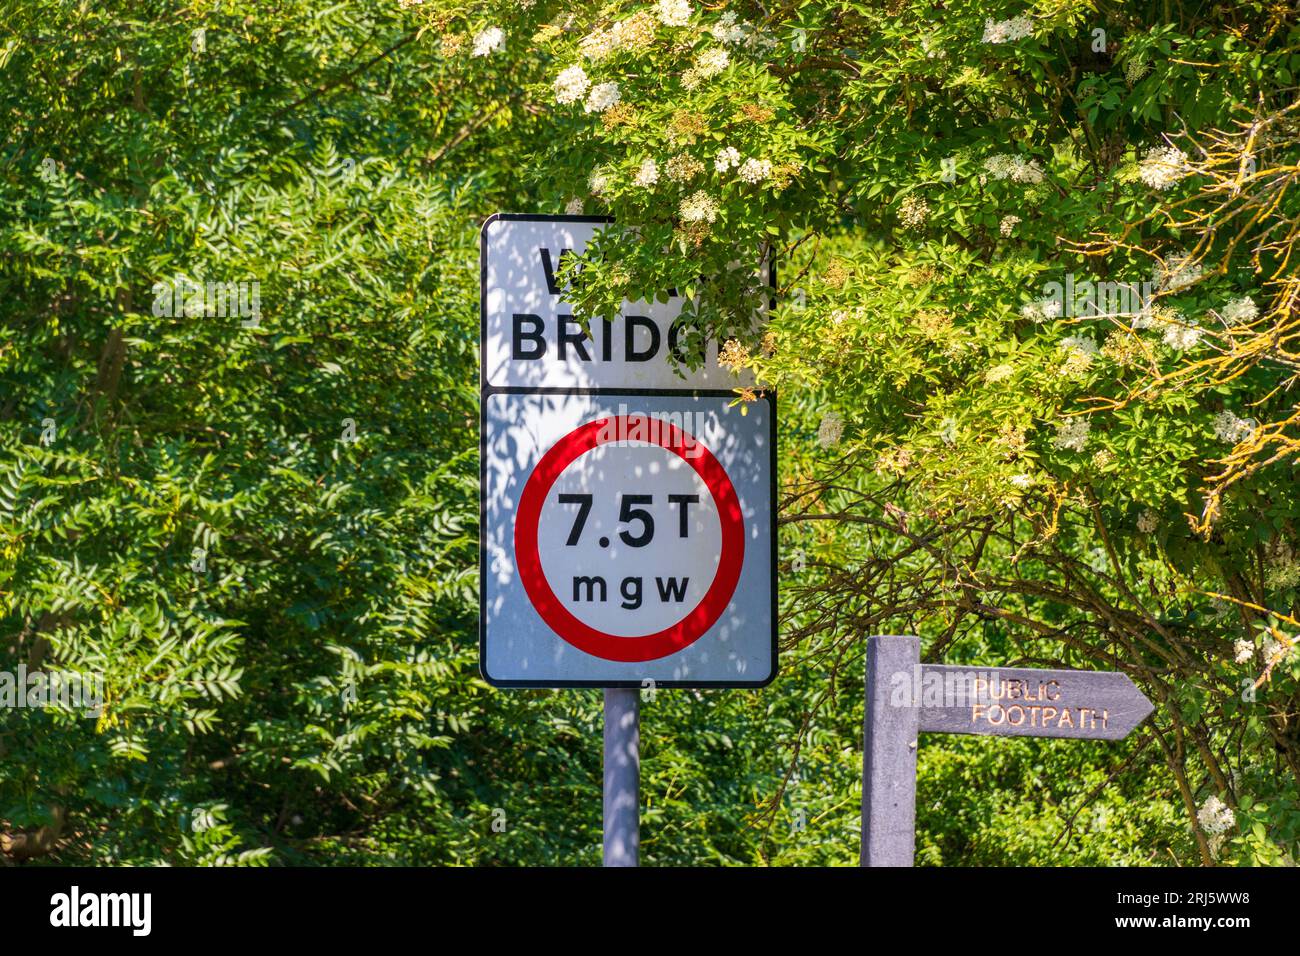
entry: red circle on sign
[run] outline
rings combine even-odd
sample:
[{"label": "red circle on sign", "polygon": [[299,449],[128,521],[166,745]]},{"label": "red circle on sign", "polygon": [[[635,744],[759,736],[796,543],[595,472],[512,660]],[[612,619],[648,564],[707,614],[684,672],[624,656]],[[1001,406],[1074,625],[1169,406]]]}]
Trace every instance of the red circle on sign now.
[{"label": "red circle on sign", "polygon": [[738,582],[744,558],[744,524],[738,497],[726,472],[705,446],[693,438],[694,459],[685,455],[687,434],[671,423],[661,422],[646,443],[657,444],[678,455],[696,471],[711,492],[719,514],[721,529],[721,558],[711,586],[696,607],[675,624],[655,633],[630,637],[607,634],[584,623],[560,602],[544,576],[538,548],[538,530],[542,506],[559,475],[578,457],[621,435],[627,436],[632,415],[590,421],[561,438],[541,459],[527,481],[521,495],[515,525],[514,542],[520,578],[535,609],[556,634],[574,647],[601,659],[625,662],[644,662],[668,656],[693,644],[719,619],[730,602]]}]

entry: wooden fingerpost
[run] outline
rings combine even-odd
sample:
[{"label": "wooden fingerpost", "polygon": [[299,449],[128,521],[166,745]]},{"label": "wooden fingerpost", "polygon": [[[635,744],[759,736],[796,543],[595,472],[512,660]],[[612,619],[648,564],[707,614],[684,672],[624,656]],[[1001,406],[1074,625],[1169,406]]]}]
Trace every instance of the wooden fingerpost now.
[{"label": "wooden fingerpost", "polygon": [[[861,866],[912,866],[915,846],[915,800],[919,709],[911,699],[914,670],[920,663],[920,639],[914,636],[872,636],[867,638],[862,805]],[[906,679],[906,703],[890,700],[896,673]]]}]

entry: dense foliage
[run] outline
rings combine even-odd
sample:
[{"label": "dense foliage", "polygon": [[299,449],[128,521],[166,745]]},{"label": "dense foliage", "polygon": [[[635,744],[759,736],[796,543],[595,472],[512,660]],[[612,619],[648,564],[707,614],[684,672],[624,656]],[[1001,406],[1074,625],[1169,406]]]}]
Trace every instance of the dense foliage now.
[{"label": "dense foliage", "polygon": [[[918,861],[931,864],[1292,862],[1300,851],[1297,615],[1295,337],[1298,17],[1280,5],[1110,3],[568,3],[59,2],[0,1],[0,667],[102,672],[106,698],[96,719],[67,708],[0,709],[0,860],[137,863],[595,863],[599,852],[599,698],[591,692],[493,692],[476,674],[477,223],[494,210],[611,214],[617,223],[567,277],[587,316],[681,287],[699,334],[729,339],[724,356],[782,392],[783,676],[763,692],[660,692],[644,704],[644,855],[649,863],[846,863],[856,860],[863,634],[920,632],[929,660],[1122,668],[1160,704],[1152,721],[1123,745],[942,739],[921,746]],[[763,332],[750,336],[753,308],[771,294],[751,263],[778,262],[777,306]],[[239,307],[212,309],[212,284],[232,284]]]}]

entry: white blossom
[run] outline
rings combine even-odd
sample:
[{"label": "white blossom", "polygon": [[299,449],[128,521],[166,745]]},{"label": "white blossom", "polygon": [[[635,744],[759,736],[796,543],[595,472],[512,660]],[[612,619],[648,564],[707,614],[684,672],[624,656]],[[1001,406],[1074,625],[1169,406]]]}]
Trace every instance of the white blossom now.
[{"label": "white blossom", "polygon": [[1229,301],[1222,311],[1222,316],[1225,322],[1230,325],[1236,325],[1251,322],[1258,317],[1258,307],[1251,296],[1245,296]]},{"label": "white blossom", "polygon": [[576,64],[567,68],[560,73],[554,82],[554,87],[557,103],[562,104],[574,103],[583,98],[590,86],[590,81],[582,67]]},{"label": "white blossom", "polygon": [[696,57],[695,64],[683,74],[682,83],[688,89],[694,89],[700,82],[717,74],[726,68],[730,61],[730,55],[727,50],[719,47],[705,50]]},{"label": "white blossom", "polygon": [[908,229],[919,229],[923,227],[928,218],[930,211],[929,205],[923,198],[910,194],[905,197],[900,205],[899,218],[903,226]]},{"label": "white blossom", "polygon": [[1212,835],[1223,834],[1235,824],[1235,816],[1232,810],[1216,795],[1211,795],[1198,811],[1197,816],[1198,823],[1205,832]]},{"label": "white blossom", "polygon": [[584,105],[584,112],[603,112],[616,104],[620,101],[620,92],[617,82],[604,82],[592,87]]},{"label": "white blossom", "polygon": [[1161,291],[1176,291],[1186,287],[1198,281],[1204,272],[1202,266],[1187,255],[1173,255],[1161,266],[1157,266],[1155,277],[1158,286]]},{"label": "white blossom", "polygon": [[1007,215],[1000,220],[999,229],[1002,236],[1007,237],[1011,236],[1015,226],[1021,221],[1021,217],[1014,215]]},{"label": "white blossom", "polygon": [[920,46],[927,59],[946,59],[948,55],[946,51],[938,44],[934,33],[926,33],[920,39]]},{"label": "white blossom", "polygon": [[504,31],[498,27],[490,27],[475,35],[472,56],[485,56],[500,48],[504,41]]},{"label": "white blossom", "polygon": [[1016,488],[1022,490],[1030,488],[1034,482],[1032,476],[1028,474],[1018,474],[1012,476],[1008,479],[1011,485]]},{"label": "white blossom", "polygon": [[1251,418],[1241,418],[1229,410],[1224,410],[1215,416],[1214,423],[1214,431],[1217,438],[1222,441],[1235,445],[1249,438],[1257,426],[1257,422]]},{"label": "white blossom", "polygon": [[1021,307],[1021,316],[1038,323],[1052,320],[1060,317],[1062,313],[1062,303],[1056,297],[1050,297],[1030,302]]},{"label": "white blossom", "polygon": [[658,181],[659,175],[657,165],[654,160],[650,158],[646,158],[642,162],[637,172],[634,177],[634,184],[641,187],[649,187],[653,185]]},{"label": "white blossom", "polygon": [[570,215],[580,215],[583,213],[584,205],[581,198],[575,197],[569,200],[565,207],[565,214]]},{"label": "white blossom", "polygon": [[615,35],[612,31],[595,29],[580,41],[579,50],[586,59],[594,62],[598,62],[608,57],[617,47]]},{"label": "white blossom", "polygon": [[590,175],[588,181],[588,188],[592,195],[599,196],[605,192],[609,185],[609,177],[607,173],[599,169],[593,171]]},{"label": "white blossom", "polygon": [[756,184],[770,177],[772,170],[772,165],[770,161],[764,159],[748,158],[740,166],[736,173],[739,178],[750,184]]},{"label": "white blossom", "polygon": [[1164,343],[1177,351],[1184,351],[1192,349],[1199,343],[1203,333],[1202,329],[1190,320],[1168,322],[1164,327],[1163,338]]},{"label": "white blossom", "polygon": [[743,42],[746,38],[749,27],[749,23],[739,21],[736,12],[728,11],[723,13],[709,31],[712,36],[721,42],[734,45]]},{"label": "white blossom", "polygon": [[704,51],[697,57],[696,66],[704,75],[709,76],[716,74],[726,68],[730,61],[730,54],[724,48],[714,48]]},{"label": "white blossom", "polygon": [[1242,638],[1236,641],[1234,645],[1235,656],[1234,659],[1235,663],[1240,664],[1248,663],[1253,658],[1255,650],[1254,643],[1250,639]]},{"label": "white blossom", "polygon": [[844,424],[841,418],[833,412],[824,415],[818,427],[818,442],[824,448],[829,448],[837,444],[840,440],[843,432]]},{"label": "white blossom", "polygon": [[1003,44],[1028,37],[1033,34],[1033,25],[1031,20],[1024,16],[1018,16],[1002,21],[996,21],[991,18],[985,20],[982,42],[990,44]]},{"label": "white blossom", "polygon": [[1058,343],[1058,347],[1078,352],[1086,356],[1092,357],[1098,354],[1099,347],[1096,341],[1086,336],[1067,336]]},{"label": "white blossom", "polygon": [[1080,417],[1076,417],[1057,425],[1057,435],[1053,440],[1054,448],[1082,452],[1087,444],[1091,428],[1090,424],[1087,420]]},{"label": "white blossom", "polygon": [[667,26],[685,26],[688,22],[692,12],[690,3],[686,0],[657,0],[655,7],[655,14],[662,23]]},{"label": "white blossom", "polygon": [[679,214],[683,221],[690,222],[714,222],[718,214],[718,207],[716,201],[701,189],[683,200],[680,205]]},{"label": "white blossom", "polygon": [[639,50],[653,40],[654,23],[652,17],[642,12],[615,22],[609,31],[612,49]]},{"label": "white blossom", "polygon": [[1150,534],[1155,532],[1158,526],[1158,517],[1155,513],[1148,509],[1144,509],[1139,515],[1137,521],[1137,527],[1139,532],[1143,534]]},{"label": "white blossom", "polygon": [[1187,157],[1185,153],[1173,146],[1160,146],[1149,149],[1139,167],[1139,175],[1144,184],[1158,190],[1167,190],[1188,173]]},{"label": "white blossom", "polygon": [[998,154],[985,159],[983,165],[987,175],[996,180],[1009,180],[1020,183],[1037,184],[1043,182],[1044,172],[1036,160],[1028,160],[1021,156],[1010,154]]},{"label": "white blossom", "polygon": [[714,164],[716,172],[724,173],[740,164],[741,158],[739,151],[732,147],[728,146],[718,151]]},{"label": "white blossom", "polygon": [[1261,652],[1266,665],[1273,666],[1287,658],[1292,652],[1294,645],[1281,640],[1269,637],[1264,640]]}]

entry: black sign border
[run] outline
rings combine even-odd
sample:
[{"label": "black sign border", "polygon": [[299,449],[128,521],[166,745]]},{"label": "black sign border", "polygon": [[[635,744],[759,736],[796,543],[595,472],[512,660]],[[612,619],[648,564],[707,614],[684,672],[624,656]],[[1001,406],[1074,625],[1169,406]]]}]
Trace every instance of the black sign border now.
[{"label": "black sign border", "polygon": [[[486,217],[480,228],[480,315],[479,360],[480,398],[479,423],[480,480],[479,487],[479,674],[490,686],[503,689],[542,688],[641,688],[650,679],[611,681],[571,680],[504,680],[492,677],[486,669],[487,629],[482,609],[488,568],[485,535],[487,519],[487,504],[484,492],[486,477],[486,400],[493,394],[628,396],[668,396],[702,398],[732,398],[735,393],[729,390],[699,389],[561,388],[520,386],[492,386],[487,383],[483,361],[487,313],[487,281],[486,232],[493,223],[500,221],[611,223],[613,217],[496,213]],[[769,521],[771,594],[771,667],[768,676],[756,681],[653,680],[653,688],[758,689],[770,685],[779,674],[778,567],[779,548],[776,509],[778,500],[777,461],[778,434],[777,397],[774,390],[764,390],[759,399],[768,403],[770,427],[769,456]],[[769,262],[769,284],[775,288],[776,274],[774,262]]]}]

